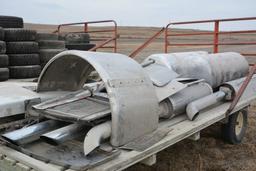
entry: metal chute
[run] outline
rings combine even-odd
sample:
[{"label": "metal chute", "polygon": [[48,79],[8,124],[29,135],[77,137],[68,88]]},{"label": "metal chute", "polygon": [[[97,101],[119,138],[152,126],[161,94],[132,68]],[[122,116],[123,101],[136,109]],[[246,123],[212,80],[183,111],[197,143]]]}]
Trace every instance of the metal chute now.
[{"label": "metal chute", "polygon": [[39,139],[40,136],[45,133],[61,127],[62,126],[66,125],[68,123],[59,122],[61,121],[52,120],[48,120],[24,128],[7,133],[3,134],[2,137],[6,140],[15,144],[20,145],[35,141],[35,140]]}]

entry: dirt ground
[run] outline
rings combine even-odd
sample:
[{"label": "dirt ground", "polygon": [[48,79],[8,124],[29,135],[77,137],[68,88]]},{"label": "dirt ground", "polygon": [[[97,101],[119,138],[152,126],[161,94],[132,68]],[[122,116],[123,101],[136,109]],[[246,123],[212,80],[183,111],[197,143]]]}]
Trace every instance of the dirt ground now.
[{"label": "dirt ground", "polygon": [[[216,124],[208,128],[201,132],[201,139],[197,141],[185,140],[176,144],[157,154],[157,163],[150,167],[139,164],[133,166],[127,169],[127,171],[196,171],[252,171],[256,170],[256,114],[255,116],[256,108],[256,103],[250,107],[249,114],[249,123],[246,135],[242,144],[236,145],[230,145],[223,141],[221,137],[220,124]],[[118,41],[118,52],[128,55],[151,35],[161,28],[126,27],[119,27],[120,38]],[[163,53],[163,35],[136,57],[135,60],[140,62],[149,55],[155,53]],[[238,34],[234,36],[227,35],[219,37],[222,42],[256,41],[256,35],[248,34],[242,35]],[[172,43],[188,42],[186,43],[199,42],[211,42],[213,41],[211,36],[197,37],[193,36],[191,37],[183,37],[172,39]],[[231,51],[251,53],[255,52],[256,46],[225,46],[220,48],[221,51]],[[212,46],[206,47],[198,47],[180,48],[174,47],[170,48],[169,52],[204,50],[211,52]],[[56,29],[56,26],[26,24],[26,27],[36,29],[42,32],[50,32]],[[181,32],[196,31],[198,30],[174,30],[174,32]],[[249,62],[254,62],[253,58],[248,58]],[[68,28],[69,30],[74,30],[79,28]]]},{"label": "dirt ground", "polygon": [[197,141],[185,140],[170,147],[157,154],[157,163],[150,167],[140,164],[135,165],[127,169],[127,171],[137,171],[141,170],[150,171],[252,171],[256,170],[256,140],[255,136],[256,126],[256,115],[255,117],[256,106],[251,106],[250,110],[249,121],[247,132],[242,144],[236,145],[231,145],[227,143],[222,140],[221,129],[221,124],[218,123],[214,125],[207,128],[201,132],[201,139]]}]

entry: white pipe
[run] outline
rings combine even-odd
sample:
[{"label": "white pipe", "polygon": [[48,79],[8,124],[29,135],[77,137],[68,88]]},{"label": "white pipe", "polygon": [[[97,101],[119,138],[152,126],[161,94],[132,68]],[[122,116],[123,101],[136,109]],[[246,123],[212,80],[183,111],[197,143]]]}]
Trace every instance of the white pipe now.
[{"label": "white pipe", "polygon": [[101,141],[106,139],[110,137],[111,133],[111,122],[109,121],[104,123],[103,123],[94,127],[91,129],[90,130],[85,137],[84,142],[84,154],[87,155],[92,151],[99,146],[100,146]]},{"label": "white pipe", "polygon": [[190,120],[193,121],[198,115],[201,110],[206,108],[214,104],[215,104],[220,101],[224,98],[226,94],[222,91],[218,91],[218,92],[212,94],[199,99],[192,102],[187,105],[186,110],[187,115]]}]

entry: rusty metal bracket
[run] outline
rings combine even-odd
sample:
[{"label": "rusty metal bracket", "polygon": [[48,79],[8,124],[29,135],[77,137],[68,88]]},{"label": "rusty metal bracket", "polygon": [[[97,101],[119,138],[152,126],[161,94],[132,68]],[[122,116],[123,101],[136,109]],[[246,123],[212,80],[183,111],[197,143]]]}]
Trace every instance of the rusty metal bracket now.
[{"label": "rusty metal bracket", "polygon": [[[111,37],[113,38],[110,38],[100,43],[94,47],[88,50],[89,51],[95,51],[100,48],[102,48],[107,44],[116,39],[116,37]],[[109,47],[112,48],[112,47],[113,46]]]},{"label": "rusty metal bracket", "polygon": [[141,51],[145,48],[154,40],[159,36],[161,35],[161,34],[165,29],[164,27],[162,28],[156,33],[152,36],[145,42],[131,53],[129,56],[132,58],[133,58]]},{"label": "rusty metal bracket", "polygon": [[256,70],[256,64],[254,64],[250,70],[250,71],[247,76],[243,83],[239,89],[237,94],[231,103],[231,104],[226,113],[226,117],[230,116],[229,115],[233,110],[236,106],[237,104],[244,92],[247,87],[247,86],[251,80]]}]

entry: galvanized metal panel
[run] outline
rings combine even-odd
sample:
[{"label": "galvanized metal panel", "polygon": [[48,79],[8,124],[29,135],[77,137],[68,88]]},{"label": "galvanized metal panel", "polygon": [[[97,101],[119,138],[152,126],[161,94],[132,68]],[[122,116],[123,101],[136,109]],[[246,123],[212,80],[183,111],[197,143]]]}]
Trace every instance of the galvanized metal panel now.
[{"label": "galvanized metal panel", "polygon": [[18,83],[12,82],[3,82],[1,83],[0,84],[0,118],[3,117],[26,113],[25,112],[26,106],[25,102],[30,100],[40,98],[42,102],[43,101],[50,98],[58,96],[64,93],[65,92],[41,93],[37,93],[25,87],[36,87],[36,83],[22,83],[16,82]]},{"label": "galvanized metal panel", "polygon": [[134,60],[124,55],[119,54],[94,52],[77,51],[73,50],[74,51],[66,51],[59,54],[49,61],[49,62],[43,70],[39,78],[38,92],[62,90],[73,91],[81,89],[91,71],[95,69],[99,74],[105,84],[110,101],[112,117],[112,128],[111,143],[115,146],[120,146],[140,136],[153,131],[157,128],[158,122],[158,113],[157,115],[158,104],[155,90],[151,81],[147,74],[144,72],[142,67]]},{"label": "galvanized metal panel", "polygon": [[145,67],[144,68],[145,71],[149,76],[155,86],[162,87],[166,85],[172,80],[178,77],[179,75],[171,69],[164,66],[165,65],[154,64],[148,65]]},{"label": "galvanized metal panel", "polygon": [[69,103],[61,105],[60,105],[50,108],[44,110],[44,113],[48,114],[51,116],[55,116],[57,119],[59,115],[60,117],[64,119],[65,118],[71,121],[80,121],[78,120],[85,121],[91,121],[95,119],[101,118],[105,116],[110,115],[111,112],[109,103],[107,102],[104,103],[94,99],[95,98],[86,98]]},{"label": "galvanized metal panel", "polygon": [[155,87],[157,97],[159,102],[174,94],[187,87],[187,85],[179,82],[177,80],[173,80],[166,85],[162,87]]}]

